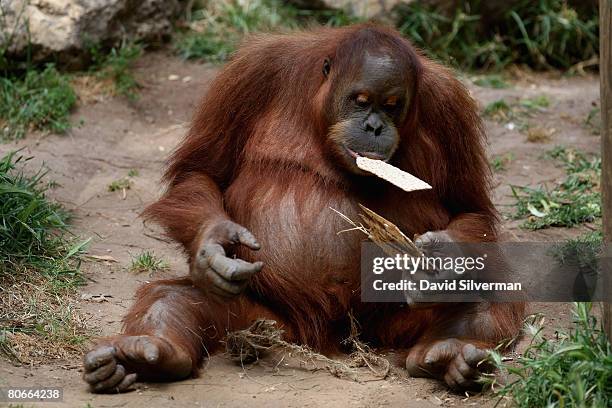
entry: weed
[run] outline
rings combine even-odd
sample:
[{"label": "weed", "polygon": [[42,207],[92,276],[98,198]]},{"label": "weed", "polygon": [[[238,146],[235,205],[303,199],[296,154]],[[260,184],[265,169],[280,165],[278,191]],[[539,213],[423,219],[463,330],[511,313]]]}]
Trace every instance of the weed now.
[{"label": "weed", "polygon": [[94,72],[98,78],[112,80],[114,84],[114,92],[127,98],[133,100],[137,98],[137,90],[140,86],[132,74],[132,64],[141,56],[143,49],[141,45],[137,43],[132,43],[124,42],[118,47],[113,47],[108,54],[103,53],[99,45],[91,46],[89,50],[92,58],[92,65],[89,70]]},{"label": "weed", "polygon": [[[0,162],[0,331],[5,333],[1,348],[5,354],[17,356],[20,361],[35,359],[45,355],[55,355],[75,351],[84,339],[80,318],[69,297],[82,282],[80,267],[80,254],[89,241],[77,241],[70,235],[68,227],[69,214],[58,204],[45,197],[44,169],[28,177],[16,167],[27,160],[13,152],[3,157]],[[39,348],[37,357],[23,351],[24,347],[30,350]],[[58,342],[63,346],[58,349]]]},{"label": "weed", "polygon": [[511,109],[510,105],[503,99],[499,99],[488,104],[485,108],[483,113],[486,116],[495,118],[501,115],[504,119],[508,119],[508,114],[510,113]]},{"label": "weed", "polygon": [[548,157],[561,161],[565,169],[566,177],[564,181],[556,186],[553,190],[549,190],[542,186],[536,188],[512,186],[512,192],[516,200],[516,209],[515,218],[529,217],[521,226],[528,229],[537,229],[546,228],[551,226],[570,227],[587,222],[591,222],[601,217],[601,196],[599,182],[601,175],[601,159],[597,157],[588,158],[582,153],[559,147],[548,153]]},{"label": "weed", "polygon": [[494,156],[492,159],[490,164],[492,168],[495,172],[501,172],[506,170],[508,165],[512,162],[515,158],[513,153],[506,153],[508,154]]},{"label": "weed", "polygon": [[[502,362],[501,354],[492,352],[492,361],[503,373],[512,375],[514,379],[495,392],[501,397],[510,397],[518,408],[545,407],[555,408],[560,407],[576,408],[581,407],[608,407],[612,402],[612,351],[606,335],[591,314],[592,305],[588,303],[574,303],[574,328],[568,332],[560,332],[557,339],[547,339],[542,332],[541,322],[527,325],[525,330],[532,338],[529,346],[517,360],[515,365],[509,365]],[[482,382],[498,385],[489,377],[485,377]]]},{"label": "weed", "polygon": [[154,255],[153,252],[147,251],[143,251],[139,256],[133,257],[132,262],[130,269],[131,270],[138,273],[145,272],[154,272],[168,269],[169,265],[166,261]]},{"label": "weed", "polygon": [[127,190],[131,188],[132,182],[129,178],[125,177],[120,179],[119,179],[112,182],[108,185],[108,191],[111,192]]},{"label": "weed", "polygon": [[76,96],[70,85],[67,77],[57,71],[53,65],[49,64],[41,71],[29,70],[23,78],[13,77],[0,77],[0,140],[11,140],[23,137],[27,131],[31,129],[46,130],[58,133],[63,133],[70,128],[69,114],[76,101]]},{"label": "weed", "polygon": [[596,272],[598,268],[598,263],[602,248],[603,237],[601,231],[591,231],[575,238],[566,241],[553,247],[553,255],[560,264],[572,263],[579,267],[581,271],[588,273]]},{"label": "weed", "polygon": [[478,86],[487,88],[500,89],[505,89],[511,86],[505,81],[501,75],[493,74],[488,75],[483,75],[478,77],[474,79],[473,83]]},{"label": "weed", "polygon": [[521,99],[519,102],[519,105],[529,111],[541,110],[541,109],[549,107],[551,102],[548,96],[544,95],[540,95],[532,98]]},{"label": "weed", "polygon": [[216,33],[209,29],[202,33],[187,33],[182,35],[178,40],[175,45],[176,52],[184,59],[202,59],[211,62],[222,62],[228,59],[230,54],[234,51],[236,40],[228,38],[224,39],[220,38]]},{"label": "weed", "polygon": [[[549,97],[545,95],[541,95],[529,98],[518,99],[510,103],[504,99],[500,99],[492,102],[485,106],[483,111],[483,115],[501,123],[514,123],[517,128],[522,131],[530,130],[529,119],[533,117],[536,113],[545,111],[550,105],[551,101]],[[545,139],[550,137],[552,131],[545,129],[544,131],[546,134]],[[542,142],[542,139],[537,140]]]},{"label": "weed", "polygon": [[127,190],[131,189],[133,182],[132,178],[138,176],[139,172],[135,169],[129,169],[127,176],[113,181],[107,186],[108,191],[111,192],[121,191],[123,195],[123,198],[125,198]]}]

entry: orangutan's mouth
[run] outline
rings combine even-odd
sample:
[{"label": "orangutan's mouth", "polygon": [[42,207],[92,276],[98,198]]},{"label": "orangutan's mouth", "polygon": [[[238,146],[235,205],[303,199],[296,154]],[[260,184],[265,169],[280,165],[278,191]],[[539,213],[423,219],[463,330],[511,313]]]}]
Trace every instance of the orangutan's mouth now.
[{"label": "orangutan's mouth", "polygon": [[347,151],[349,155],[356,159],[361,156],[376,160],[381,160],[386,162],[390,159],[390,155],[385,155],[381,153],[377,152],[356,152],[348,147],[344,146]]}]

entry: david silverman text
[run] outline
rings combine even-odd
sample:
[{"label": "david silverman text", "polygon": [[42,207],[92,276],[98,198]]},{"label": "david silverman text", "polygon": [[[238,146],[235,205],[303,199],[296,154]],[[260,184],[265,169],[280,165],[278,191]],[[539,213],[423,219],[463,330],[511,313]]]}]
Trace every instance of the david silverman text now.
[{"label": "david silverman text", "polygon": [[[522,284],[519,282],[480,282],[468,279],[460,280],[445,280],[442,282],[431,282],[424,279],[418,280],[418,290],[423,291],[478,291],[522,291]],[[417,282],[409,280],[401,280],[397,282],[384,282],[381,280],[376,280],[372,283],[375,291],[404,291],[417,290]]]}]

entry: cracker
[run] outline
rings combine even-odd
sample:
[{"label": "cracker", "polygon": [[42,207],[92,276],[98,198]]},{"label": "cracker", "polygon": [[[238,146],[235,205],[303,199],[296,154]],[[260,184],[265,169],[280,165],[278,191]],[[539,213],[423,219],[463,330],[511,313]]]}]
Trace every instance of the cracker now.
[{"label": "cracker", "polygon": [[371,173],[393,184],[407,192],[419,190],[431,189],[432,187],[427,183],[416,177],[385,162],[380,160],[376,160],[361,156],[356,158],[356,163],[359,168],[363,170]]}]

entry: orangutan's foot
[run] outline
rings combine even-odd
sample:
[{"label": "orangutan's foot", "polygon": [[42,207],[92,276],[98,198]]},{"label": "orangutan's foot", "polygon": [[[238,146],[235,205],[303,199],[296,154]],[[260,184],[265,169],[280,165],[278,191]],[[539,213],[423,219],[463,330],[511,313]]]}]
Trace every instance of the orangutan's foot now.
[{"label": "orangutan's foot", "polygon": [[86,354],[84,358],[84,379],[90,386],[91,391],[96,393],[121,392],[129,391],[131,386],[138,380],[176,380],[186,378],[191,374],[192,368],[191,358],[179,347],[162,338],[151,336],[119,336],[107,340],[98,345]]},{"label": "orangutan's foot", "polygon": [[455,390],[473,389],[481,387],[476,381],[482,373],[491,371],[490,365],[486,364],[489,354],[487,350],[478,348],[469,342],[453,338],[448,339],[435,341],[429,344],[416,345],[410,352],[406,361],[406,367],[410,375],[414,377],[431,377],[440,379],[445,381],[449,387]]}]

